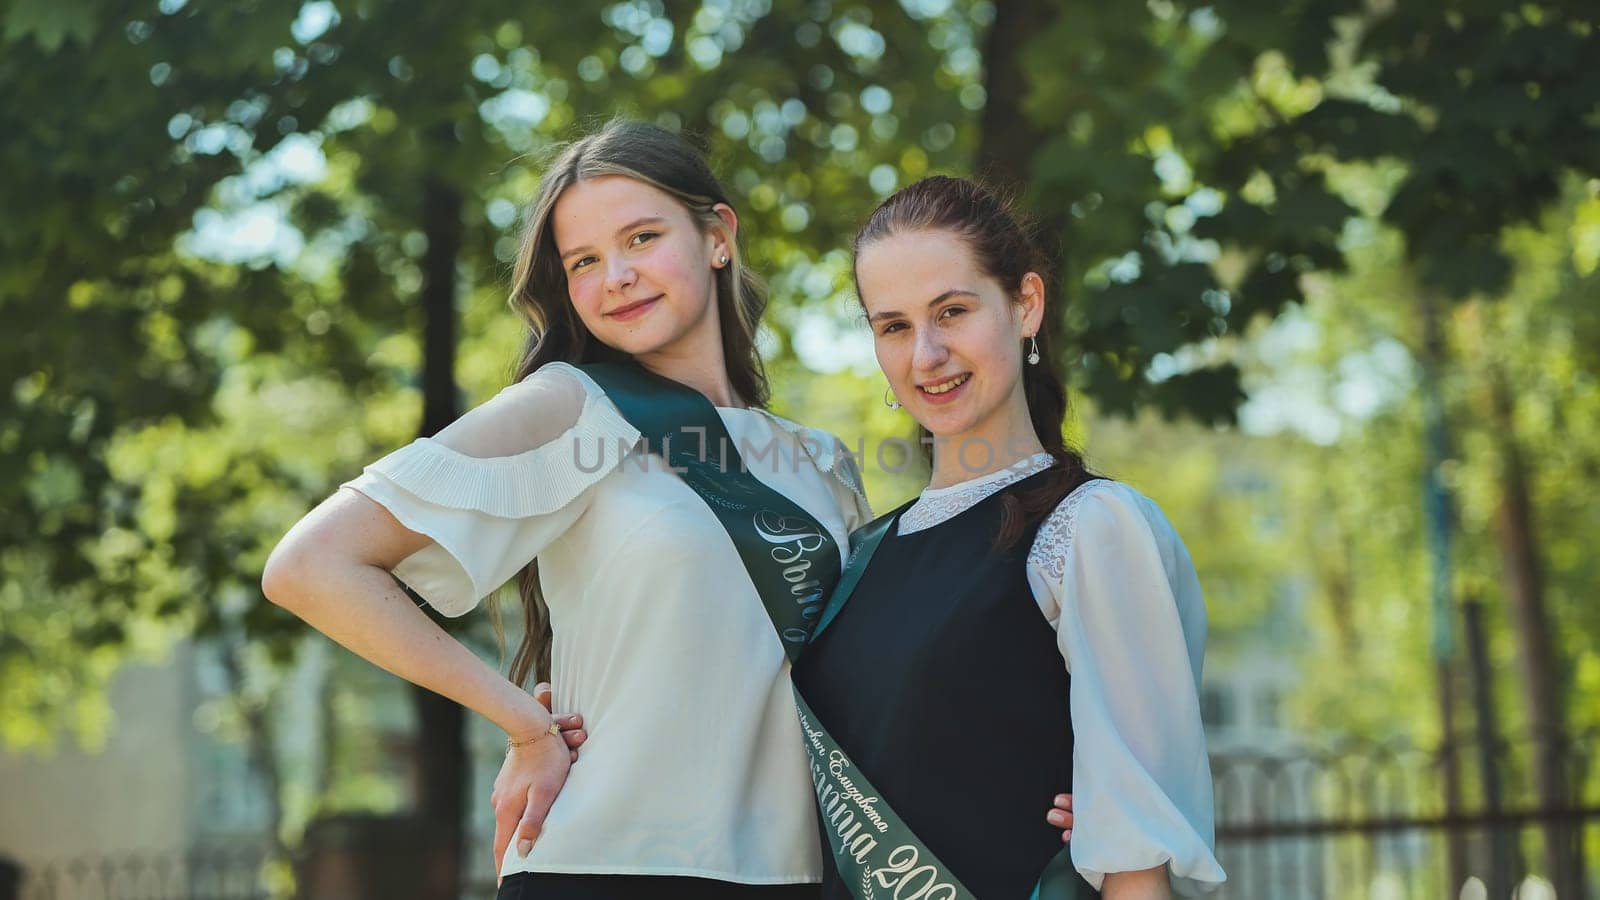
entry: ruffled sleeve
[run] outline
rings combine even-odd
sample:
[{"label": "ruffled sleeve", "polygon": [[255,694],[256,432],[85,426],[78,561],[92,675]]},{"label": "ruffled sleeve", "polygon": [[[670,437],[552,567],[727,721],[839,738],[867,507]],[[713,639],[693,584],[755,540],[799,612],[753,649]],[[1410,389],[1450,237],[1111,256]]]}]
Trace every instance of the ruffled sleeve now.
[{"label": "ruffled sleeve", "polygon": [[445,616],[460,616],[523,568],[582,515],[594,487],[621,463],[640,436],[588,377],[571,366],[554,362],[512,385],[432,438],[421,438],[367,466],[361,475],[343,485],[379,503],[407,528],[431,539],[432,543],[398,563],[392,573]]},{"label": "ruffled sleeve", "polygon": [[1075,738],[1073,766],[1074,826],[1071,854],[1076,869],[1098,890],[1108,873],[1168,866],[1175,887],[1185,894],[1209,891],[1227,878],[1215,856],[1213,791],[1198,699],[1206,626],[1203,602],[1193,564],[1180,539],[1155,504],[1125,485],[1101,480],[1079,488],[1044,522],[1030,554],[1028,572],[1033,592],[1058,633],[1058,645],[1071,675],[1071,715]]}]

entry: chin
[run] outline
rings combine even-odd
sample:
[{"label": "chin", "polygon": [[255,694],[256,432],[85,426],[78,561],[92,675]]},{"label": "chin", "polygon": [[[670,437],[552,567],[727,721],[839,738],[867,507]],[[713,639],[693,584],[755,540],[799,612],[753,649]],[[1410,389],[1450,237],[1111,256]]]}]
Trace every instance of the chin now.
[{"label": "chin", "polygon": [[653,322],[632,329],[613,325],[603,339],[605,343],[623,352],[633,356],[647,355],[671,344],[679,335],[665,323]]},{"label": "chin", "polygon": [[975,424],[973,417],[957,412],[945,410],[929,410],[920,420],[924,428],[935,438],[946,438],[965,433],[971,430]]}]

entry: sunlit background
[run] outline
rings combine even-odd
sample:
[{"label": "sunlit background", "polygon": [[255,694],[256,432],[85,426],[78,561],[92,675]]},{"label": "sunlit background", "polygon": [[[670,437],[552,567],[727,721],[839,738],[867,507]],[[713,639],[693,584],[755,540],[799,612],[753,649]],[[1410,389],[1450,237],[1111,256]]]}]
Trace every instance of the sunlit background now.
[{"label": "sunlit background", "polygon": [[[1013,191],[1059,245],[1060,285],[1048,322],[1075,391],[1071,430],[1099,472],[1130,482],[1162,505],[1194,552],[1212,623],[1202,699],[1213,760],[1226,897],[1531,898],[1600,896],[1600,502],[1600,10],[1569,0],[1328,0],[1096,3],[1079,0],[636,0],[614,3],[7,0],[0,4],[0,813],[0,898],[492,897],[487,794],[503,740],[490,726],[351,657],[263,600],[258,582],[267,551],[295,519],[365,463],[444,423],[506,384],[522,334],[504,299],[521,216],[552,145],[620,114],[683,130],[704,145],[738,202],[747,253],[773,288],[762,340],[778,411],[862,446],[870,498],[883,511],[915,493],[926,473],[876,449],[912,424],[888,409],[849,277],[848,239],[877,201],[926,173],[980,174]],[[503,660],[486,613],[451,624],[490,660]]]}]

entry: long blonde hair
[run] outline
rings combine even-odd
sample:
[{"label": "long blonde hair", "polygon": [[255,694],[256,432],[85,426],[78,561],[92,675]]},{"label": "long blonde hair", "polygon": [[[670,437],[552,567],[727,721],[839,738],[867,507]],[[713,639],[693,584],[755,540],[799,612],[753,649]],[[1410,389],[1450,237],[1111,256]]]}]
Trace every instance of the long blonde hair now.
[{"label": "long blonde hair", "polygon": [[[559,257],[550,220],[555,204],[566,189],[581,181],[609,175],[624,176],[655,187],[680,201],[703,230],[726,227],[713,207],[732,203],[701,152],[679,135],[649,123],[615,119],[598,131],[566,146],[548,167],[529,209],[517,257],[509,301],[528,323],[529,331],[515,371],[517,382],[551,361],[575,364],[627,360],[628,355],[597,340],[582,323],[568,296],[565,270]],[[743,262],[737,240],[730,240],[729,263],[714,271],[722,346],[731,386],[743,403],[765,407],[770,388],[756,346],[756,332],[768,301],[766,286]],[[526,632],[511,662],[510,679],[521,686],[533,671],[549,676],[551,635],[548,608],[543,598],[536,559],[517,576]]]}]

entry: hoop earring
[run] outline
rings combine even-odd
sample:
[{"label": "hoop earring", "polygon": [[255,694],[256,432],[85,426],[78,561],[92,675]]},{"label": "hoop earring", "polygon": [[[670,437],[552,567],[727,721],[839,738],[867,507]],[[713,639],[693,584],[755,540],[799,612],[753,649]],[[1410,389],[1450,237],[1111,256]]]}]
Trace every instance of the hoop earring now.
[{"label": "hoop earring", "polygon": [[1036,336],[1030,336],[1030,351],[1026,358],[1027,363],[1031,365],[1035,365],[1039,363],[1041,358]]},{"label": "hoop earring", "polygon": [[884,405],[891,410],[898,410],[902,408],[902,404],[898,400],[892,393],[892,387],[886,387],[884,398]]}]

